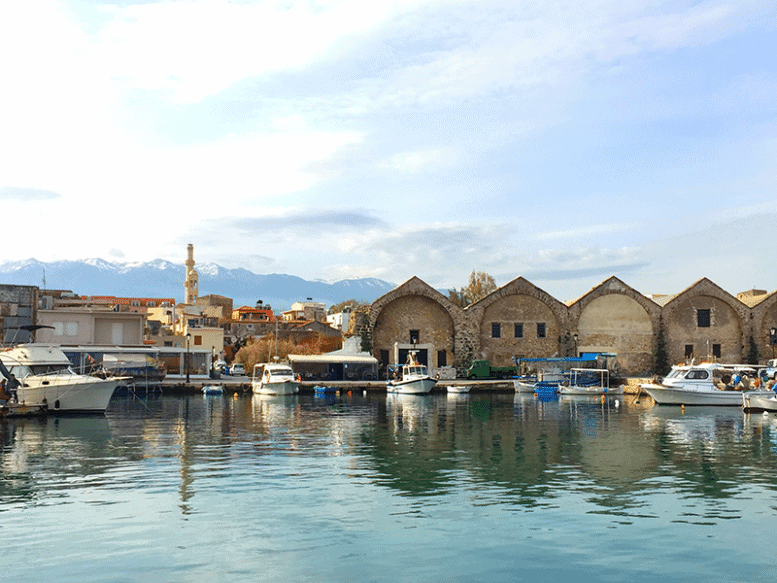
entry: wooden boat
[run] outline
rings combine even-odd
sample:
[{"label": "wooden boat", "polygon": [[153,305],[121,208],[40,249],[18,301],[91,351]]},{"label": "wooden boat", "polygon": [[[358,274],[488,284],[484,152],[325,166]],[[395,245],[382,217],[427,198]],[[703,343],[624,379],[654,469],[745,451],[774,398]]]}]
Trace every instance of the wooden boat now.
[{"label": "wooden boat", "polygon": [[609,371],[606,369],[580,369],[574,368],[570,370],[570,380],[559,385],[558,392],[561,395],[581,395],[588,396],[611,395],[618,395],[623,394],[623,386],[613,387],[609,387]]},{"label": "wooden boat", "polygon": [[777,395],[772,391],[747,391],[742,393],[743,408],[747,411],[752,410],[756,410],[773,412],[777,412]]},{"label": "wooden boat", "polygon": [[45,416],[48,412],[48,408],[47,404],[7,403],[0,405],[0,417],[4,418],[11,417],[24,417]]}]

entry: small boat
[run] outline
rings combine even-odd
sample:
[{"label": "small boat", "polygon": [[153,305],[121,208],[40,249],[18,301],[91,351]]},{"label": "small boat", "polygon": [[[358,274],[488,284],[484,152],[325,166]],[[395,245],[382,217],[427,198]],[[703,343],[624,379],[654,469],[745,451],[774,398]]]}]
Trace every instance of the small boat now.
[{"label": "small boat", "polygon": [[[643,383],[638,386],[653,398],[657,404],[728,406],[743,406],[743,391],[750,391],[754,388],[751,380],[752,368],[745,365],[736,365],[704,362],[696,364],[692,363],[673,366],[669,374],[660,382]],[[767,396],[770,391],[755,391]]]},{"label": "small boat", "polygon": [[471,389],[471,385],[448,385],[446,388],[447,393],[452,394],[464,394],[469,393]]},{"label": "small boat", "polygon": [[121,376],[106,378],[75,373],[71,368],[71,363],[57,344],[28,343],[0,352],[0,373],[8,379],[8,388],[17,383],[16,389],[18,401],[22,403],[47,405],[48,412],[87,413],[104,413],[115,390],[119,385],[131,381],[131,377]]},{"label": "small boat", "polygon": [[582,369],[574,368],[570,370],[570,380],[563,383],[557,388],[559,395],[583,395],[588,396],[611,395],[618,395],[623,394],[623,386],[613,387],[609,387],[609,371],[606,369]]},{"label": "small boat", "polygon": [[314,392],[318,394],[331,393],[336,393],[338,389],[336,387],[328,386],[320,386],[316,385],[318,386],[314,386]]},{"label": "small boat", "polygon": [[288,364],[272,363],[263,363],[254,365],[252,380],[252,390],[254,394],[275,395],[289,395],[298,393],[299,389],[300,383],[295,376],[292,369]]},{"label": "small boat", "polygon": [[47,404],[32,404],[7,402],[0,405],[0,418],[15,417],[24,417],[45,416],[48,412],[48,408]]},{"label": "small boat", "polygon": [[203,385],[202,390],[203,394],[208,395],[219,395],[223,394],[224,390],[224,385]]},{"label": "small boat", "polygon": [[398,369],[396,367],[393,372],[395,376],[387,381],[387,392],[405,394],[428,394],[437,382],[437,380],[431,377],[426,366],[418,363],[415,356],[415,351],[408,352],[408,362]]},{"label": "small boat", "polygon": [[757,410],[773,412],[777,412],[777,395],[772,391],[747,391],[742,393],[743,407],[745,411],[753,410]]},{"label": "small boat", "polygon": [[514,387],[516,393],[534,393],[535,385],[538,379],[536,375],[524,375],[517,378],[513,379],[513,383]]}]

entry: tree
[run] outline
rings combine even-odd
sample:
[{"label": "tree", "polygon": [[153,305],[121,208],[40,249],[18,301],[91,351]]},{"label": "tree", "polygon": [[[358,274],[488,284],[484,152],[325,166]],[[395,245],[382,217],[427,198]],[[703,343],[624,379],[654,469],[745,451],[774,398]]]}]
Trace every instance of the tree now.
[{"label": "tree", "polygon": [[466,307],[480,300],[496,290],[496,284],[494,278],[485,272],[473,270],[469,277],[468,284],[459,290],[455,288],[448,290],[449,294],[449,300],[460,307]]}]

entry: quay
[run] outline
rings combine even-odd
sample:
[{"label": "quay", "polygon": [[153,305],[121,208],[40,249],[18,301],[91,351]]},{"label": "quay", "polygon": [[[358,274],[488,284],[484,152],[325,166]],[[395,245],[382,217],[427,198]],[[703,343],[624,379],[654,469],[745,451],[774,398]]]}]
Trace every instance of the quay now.
[{"label": "quay", "polygon": [[[219,379],[190,379],[189,384],[180,379],[167,379],[163,380],[160,387],[163,393],[187,393],[200,392],[204,386],[222,385],[227,393],[251,392],[251,381],[249,377],[223,377]],[[340,391],[353,391],[386,392],[386,381],[373,381],[361,380],[359,381],[301,381],[300,386],[300,393],[314,393],[315,387],[320,386],[332,387]],[[444,393],[448,385],[458,386],[467,385],[471,386],[471,392],[514,392],[514,388],[511,380],[480,380],[452,379],[441,381],[432,389],[432,393]]]},{"label": "quay", "polygon": [[[223,377],[219,379],[190,379],[189,384],[182,379],[164,379],[160,387],[163,393],[193,393],[200,392],[204,386],[222,385],[226,393],[242,393],[251,391],[251,382],[250,377]],[[514,387],[511,379],[499,380],[481,380],[451,379],[438,381],[437,385],[432,389],[431,393],[445,393],[447,386],[458,386],[469,385],[472,393],[500,392],[505,393],[514,393]],[[313,393],[316,386],[332,387],[342,392],[353,391],[386,392],[386,381],[361,381],[302,381],[300,385],[300,394]],[[629,377],[626,381],[624,388],[626,394],[638,392],[639,383],[646,382],[650,379],[636,377]]]}]

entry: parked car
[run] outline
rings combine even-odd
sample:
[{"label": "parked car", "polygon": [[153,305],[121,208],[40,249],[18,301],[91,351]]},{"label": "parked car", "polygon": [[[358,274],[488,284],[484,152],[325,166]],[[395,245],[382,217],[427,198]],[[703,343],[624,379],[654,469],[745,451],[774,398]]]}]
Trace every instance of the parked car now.
[{"label": "parked car", "polygon": [[230,369],[230,374],[234,376],[245,376],[246,372],[244,363],[237,362],[239,363],[233,363]]}]

